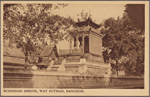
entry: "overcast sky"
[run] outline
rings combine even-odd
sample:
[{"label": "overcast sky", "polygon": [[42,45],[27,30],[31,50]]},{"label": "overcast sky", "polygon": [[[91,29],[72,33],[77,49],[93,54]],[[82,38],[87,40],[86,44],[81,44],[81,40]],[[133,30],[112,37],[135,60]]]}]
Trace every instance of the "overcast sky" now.
[{"label": "overcast sky", "polygon": [[79,14],[83,11],[82,10],[86,13],[86,11],[89,15],[89,13],[93,16],[91,16],[93,20],[94,21],[99,24],[100,23],[104,20],[110,17],[118,18],[116,17],[120,16],[121,18],[125,9],[125,4],[104,4],[106,5],[102,4],[70,4],[64,8],[58,9],[59,10],[55,10],[51,13],[56,14],[66,17],[71,16],[76,22],[77,20],[78,17],[80,17],[76,15]]},{"label": "overcast sky", "polygon": [[[70,4],[64,8],[58,9],[59,10],[55,10],[51,13],[55,14],[59,14],[58,15],[66,17],[70,16],[71,17],[72,17],[76,22],[78,17],[79,18],[82,16],[77,16],[77,14],[80,14],[83,10],[85,14],[87,11],[88,15],[90,13],[92,16],[91,17],[95,23],[99,24],[100,23],[106,19],[110,17],[118,18],[116,17],[119,17],[117,16],[122,17],[125,9],[125,4]],[[58,48],[63,49],[69,49],[69,43],[65,41],[61,41],[63,42],[58,43]]]}]

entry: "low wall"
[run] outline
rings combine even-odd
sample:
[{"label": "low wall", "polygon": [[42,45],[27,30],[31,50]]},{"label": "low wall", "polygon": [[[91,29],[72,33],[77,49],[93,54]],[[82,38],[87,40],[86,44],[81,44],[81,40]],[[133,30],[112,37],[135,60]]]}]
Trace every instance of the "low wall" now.
[{"label": "low wall", "polygon": [[42,72],[36,71],[32,72],[24,72],[20,73],[4,72],[3,85],[4,88],[80,88],[84,89],[95,88],[110,88],[125,89],[144,88],[144,78],[138,77],[134,77],[116,76],[103,75],[95,76],[87,76],[77,75],[65,72],[46,72],[40,71]]},{"label": "low wall", "polygon": [[109,72],[108,68],[102,68],[98,67],[100,68],[96,67],[94,67],[88,66],[90,67],[83,65],[79,66],[66,66],[65,69],[66,72],[81,73],[83,73],[87,75],[92,75],[97,76],[98,75],[109,74]]}]

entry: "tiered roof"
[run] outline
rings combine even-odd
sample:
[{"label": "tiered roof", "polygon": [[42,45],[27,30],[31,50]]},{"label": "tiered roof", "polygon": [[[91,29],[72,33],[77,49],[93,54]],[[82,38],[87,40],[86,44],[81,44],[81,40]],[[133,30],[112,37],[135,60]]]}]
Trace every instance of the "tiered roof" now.
[{"label": "tiered roof", "polygon": [[73,29],[79,30],[77,31],[87,33],[90,31],[90,33],[97,34],[95,35],[100,35],[101,36],[99,28],[101,27],[101,26],[95,23],[90,19],[92,18],[88,18],[86,21],[78,22],[76,24],[77,27]]},{"label": "tiered roof", "polygon": [[101,26],[95,23],[90,19],[92,18],[88,18],[86,21],[78,22],[75,24],[79,27],[88,26],[88,25],[92,27],[93,28],[97,29],[101,27]]}]

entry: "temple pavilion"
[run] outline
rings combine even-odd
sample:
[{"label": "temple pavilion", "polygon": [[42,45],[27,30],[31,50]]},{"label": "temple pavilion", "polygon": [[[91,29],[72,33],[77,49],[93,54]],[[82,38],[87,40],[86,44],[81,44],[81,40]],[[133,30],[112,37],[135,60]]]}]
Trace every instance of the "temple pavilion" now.
[{"label": "temple pavilion", "polygon": [[109,63],[104,63],[102,52],[102,37],[101,33],[99,29],[101,26],[95,23],[90,19],[92,18],[88,18],[86,21],[78,22],[75,25],[75,27],[72,33],[70,33],[70,49],[68,50],[59,50],[59,58],[63,59],[64,57],[65,61],[63,65],[65,66],[65,70],[63,71],[74,71],[82,73],[85,73],[89,71],[89,72],[93,72],[97,74],[110,74],[110,71],[111,67]]}]

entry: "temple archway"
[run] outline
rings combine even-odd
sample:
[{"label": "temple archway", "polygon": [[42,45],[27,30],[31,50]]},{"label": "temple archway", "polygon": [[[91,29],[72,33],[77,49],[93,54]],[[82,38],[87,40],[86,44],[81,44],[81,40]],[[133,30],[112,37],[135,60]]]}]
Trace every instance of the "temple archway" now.
[{"label": "temple archway", "polygon": [[89,53],[89,37],[87,36],[85,36],[84,41],[84,53]]}]

